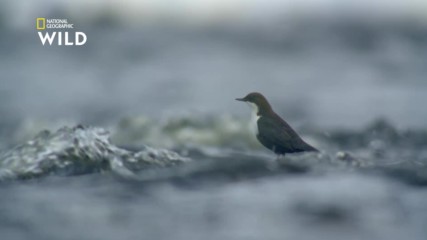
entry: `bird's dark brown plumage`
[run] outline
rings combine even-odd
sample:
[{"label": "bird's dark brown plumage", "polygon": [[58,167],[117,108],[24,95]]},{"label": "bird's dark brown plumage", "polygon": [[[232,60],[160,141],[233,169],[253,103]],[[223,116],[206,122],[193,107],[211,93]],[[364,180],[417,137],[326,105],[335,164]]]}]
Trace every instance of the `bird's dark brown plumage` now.
[{"label": "bird's dark brown plumage", "polygon": [[256,137],[265,147],[280,155],[283,155],[287,153],[292,153],[308,151],[318,151],[318,150],[305,142],[282,118],[275,113],[267,100],[261,93],[253,92],[243,98],[239,98],[235,100],[253,103],[258,107],[257,116],[259,117],[257,121],[258,133]]}]

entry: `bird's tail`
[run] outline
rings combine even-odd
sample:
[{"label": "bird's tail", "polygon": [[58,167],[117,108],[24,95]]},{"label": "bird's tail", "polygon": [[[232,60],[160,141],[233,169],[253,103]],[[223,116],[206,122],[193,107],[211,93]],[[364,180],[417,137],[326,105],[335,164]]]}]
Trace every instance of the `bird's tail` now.
[{"label": "bird's tail", "polygon": [[308,144],[306,144],[304,148],[304,151],[317,152],[319,152],[319,150],[312,146]]}]

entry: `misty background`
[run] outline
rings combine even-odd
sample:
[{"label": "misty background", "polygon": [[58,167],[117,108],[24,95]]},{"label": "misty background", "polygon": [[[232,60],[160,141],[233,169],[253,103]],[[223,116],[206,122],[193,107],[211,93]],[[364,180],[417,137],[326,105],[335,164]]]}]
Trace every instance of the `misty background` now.
[{"label": "misty background", "polygon": [[[232,115],[249,118],[248,108],[233,100],[252,91],[259,91],[269,99],[276,111],[297,128],[303,124],[322,129],[345,128],[360,128],[381,117],[401,129],[427,127],[427,114],[424,104],[427,100],[427,3],[423,1],[352,1],[325,0],[319,1],[236,0],[128,1],[26,1],[1,1],[0,6],[0,104],[1,124],[4,129],[12,129],[31,119],[101,125],[114,122],[126,116],[144,115],[161,119],[176,115]],[[85,46],[42,46],[35,27],[36,17],[68,19],[75,27],[74,31],[82,31],[89,37]]]},{"label": "misty background", "polygon": [[[332,239],[425,240],[427,221],[427,112],[424,105],[427,101],[427,1],[367,0],[104,0],[84,1],[80,0],[8,0],[0,2],[0,238],[9,240],[106,239],[181,239]],[[262,146],[247,126],[250,114],[247,106],[234,99],[258,90],[269,99],[275,110],[309,143],[319,149],[319,153],[288,154],[281,159]],[[88,37],[85,46],[43,46],[36,31],[36,17],[64,19]]]}]

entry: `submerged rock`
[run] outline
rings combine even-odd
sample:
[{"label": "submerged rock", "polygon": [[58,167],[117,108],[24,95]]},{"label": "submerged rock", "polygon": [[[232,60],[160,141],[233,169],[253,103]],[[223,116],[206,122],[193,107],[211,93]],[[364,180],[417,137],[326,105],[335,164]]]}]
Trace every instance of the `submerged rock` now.
[{"label": "submerged rock", "polygon": [[30,178],[52,174],[65,175],[74,175],[98,172],[102,170],[110,170],[122,176],[128,177],[132,177],[134,170],[152,167],[163,167],[176,165],[189,160],[172,151],[147,147],[138,152],[132,152],[118,147],[110,143],[109,138],[109,133],[105,129],[93,127],[76,126],[72,128],[64,127],[53,133],[46,131],[41,132],[31,140],[10,150],[0,157],[0,180],[9,179],[23,179]]}]

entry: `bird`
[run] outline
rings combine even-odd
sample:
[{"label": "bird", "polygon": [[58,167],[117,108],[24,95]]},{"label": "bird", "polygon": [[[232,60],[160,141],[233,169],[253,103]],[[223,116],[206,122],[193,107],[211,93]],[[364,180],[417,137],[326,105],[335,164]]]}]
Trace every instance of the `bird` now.
[{"label": "bird", "polygon": [[241,98],[236,98],[236,100],[248,103],[252,108],[252,118],[251,120],[252,126],[255,130],[256,136],[259,142],[264,146],[272,151],[280,157],[288,153],[308,152],[313,151],[318,152],[318,150],[304,141],[292,128],[287,122],[274,112],[270,104],[262,94],[257,92],[252,92]]}]

